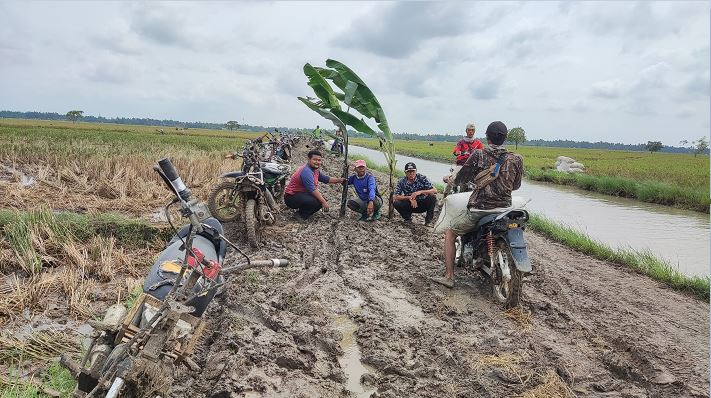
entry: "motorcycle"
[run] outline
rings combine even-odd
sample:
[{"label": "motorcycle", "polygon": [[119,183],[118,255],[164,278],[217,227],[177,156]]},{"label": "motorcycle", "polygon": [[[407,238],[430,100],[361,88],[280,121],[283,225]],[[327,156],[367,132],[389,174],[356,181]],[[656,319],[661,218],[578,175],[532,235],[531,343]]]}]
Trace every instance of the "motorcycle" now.
[{"label": "motorcycle", "polygon": [[[164,396],[172,380],[173,366],[183,364],[196,372],[201,367],[189,357],[207,325],[203,315],[219,290],[226,282],[225,277],[233,273],[256,267],[288,265],[288,260],[280,259],[253,261],[225,237],[220,222],[211,216],[205,204],[193,199],[190,191],[184,184],[168,158],[159,160],[159,166],[153,167],[176,197],[166,207],[166,216],[171,205],[180,203],[181,215],[189,219],[189,223],[178,231],[168,216],[168,222],[176,233],[153,265],[144,283],[143,292],[129,310],[120,303],[110,307],[101,321],[90,320],[89,324],[93,327],[92,339],[80,363],[63,354],[59,361],[78,381],[72,397],[103,397],[112,398],[137,395]],[[246,261],[231,267],[223,267],[228,245],[245,257]]]},{"label": "motorcycle", "polygon": [[219,221],[226,222],[236,221],[243,214],[248,242],[254,247],[258,245],[261,239],[262,224],[272,225],[275,221],[273,212],[277,211],[277,201],[281,201],[286,187],[286,179],[288,172],[288,166],[269,162],[260,162],[258,150],[251,145],[246,147],[241,156],[236,154],[228,156],[233,158],[239,156],[243,158],[243,165],[241,171],[226,173],[219,177],[227,180],[222,182],[212,189],[208,198],[208,206],[211,212]]},{"label": "motorcycle", "polygon": [[524,275],[532,272],[532,267],[528,255],[523,233],[530,214],[524,209],[510,209],[497,214],[490,214],[481,218],[473,230],[459,237],[456,242],[456,250],[455,265],[480,270],[490,279],[495,300],[509,308],[519,306]]}]

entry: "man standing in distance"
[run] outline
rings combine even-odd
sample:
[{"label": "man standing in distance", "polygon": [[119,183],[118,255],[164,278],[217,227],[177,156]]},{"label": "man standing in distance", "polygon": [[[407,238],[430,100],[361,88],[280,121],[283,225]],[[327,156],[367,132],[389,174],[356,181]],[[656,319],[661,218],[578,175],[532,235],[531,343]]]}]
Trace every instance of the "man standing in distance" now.
[{"label": "man standing in distance", "polygon": [[322,208],[327,212],[329,209],[329,204],[318,189],[319,182],[334,184],[341,184],[346,180],[343,178],[330,177],[320,172],[322,160],[322,155],[320,151],[316,150],[312,150],[307,154],[308,158],[307,163],[298,168],[292,176],[285,190],[284,202],[289,208],[296,209],[299,216],[305,220]]},{"label": "man standing in distance", "polygon": [[443,181],[447,184],[444,191],[445,198],[451,191],[457,174],[469,157],[472,152],[477,149],[483,149],[484,147],[480,140],[474,138],[475,130],[475,126],[473,122],[466,125],[466,135],[457,142],[454,147],[453,152],[456,158],[455,165],[451,168],[451,172],[450,176],[444,178]]}]

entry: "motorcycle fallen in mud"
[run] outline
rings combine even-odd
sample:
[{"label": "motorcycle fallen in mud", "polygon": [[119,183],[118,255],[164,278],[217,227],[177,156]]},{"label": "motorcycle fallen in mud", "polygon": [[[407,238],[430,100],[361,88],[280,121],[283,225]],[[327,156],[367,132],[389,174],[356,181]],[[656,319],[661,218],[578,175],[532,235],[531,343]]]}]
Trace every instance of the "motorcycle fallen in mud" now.
[{"label": "motorcycle fallen in mud", "polygon": [[[166,215],[172,204],[180,204],[182,215],[190,220],[172,239],[152,267],[144,283],[143,292],[129,310],[121,304],[111,306],[101,321],[88,321],[94,330],[90,344],[82,360],[78,362],[63,354],[59,361],[78,380],[73,397],[103,397],[166,396],[171,383],[175,365],[184,364],[194,371],[201,369],[190,357],[196,344],[207,325],[203,315],[220,288],[226,284],[225,277],[233,273],[256,267],[288,265],[288,260],[279,259],[252,261],[224,236],[220,222],[210,216],[205,204],[191,198],[190,190],[185,186],[169,159],[162,159],[155,168],[176,198],[166,206]],[[247,261],[230,267],[222,267],[228,245],[244,256]],[[173,226],[169,216],[167,221]]]},{"label": "motorcycle fallen in mud", "polygon": [[289,167],[285,165],[260,161],[258,149],[248,145],[240,156],[236,154],[228,156],[233,158],[239,156],[243,158],[242,170],[221,175],[220,178],[226,179],[211,190],[208,199],[208,204],[210,211],[219,221],[228,222],[237,220],[242,215],[246,230],[246,234],[249,244],[256,247],[261,240],[262,224],[272,225],[275,221],[273,212],[277,211],[277,205],[283,198]]},{"label": "motorcycle fallen in mud", "polygon": [[507,309],[519,306],[524,275],[533,272],[523,234],[529,216],[527,211],[519,208],[513,208],[500,213],[489,214],[481,218],[473,230],[459,237],[456,242],[455,265],[480,270],[486,275],[492,284],[494,298],[497,302],[504,304]]}]

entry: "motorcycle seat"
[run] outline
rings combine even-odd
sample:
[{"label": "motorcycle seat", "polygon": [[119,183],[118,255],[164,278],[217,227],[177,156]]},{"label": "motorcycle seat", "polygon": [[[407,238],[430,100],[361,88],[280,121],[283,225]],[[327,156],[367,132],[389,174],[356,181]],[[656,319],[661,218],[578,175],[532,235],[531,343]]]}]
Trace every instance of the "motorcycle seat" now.
[{"label": "motorcycle seat", "polygon": [[232,172],[226,173],[220,176],[220,178],[237,178],[245,175],[246,173],[242,171],[234,171],[236,172]]},{"label": "motorcycle seat", "polygon": [[494,214],[490,214],[483,217],[477,222],[475,229],[476,230],[480,229],[482,226],[487,224],[493,221],[500,213],[496,213]]}]

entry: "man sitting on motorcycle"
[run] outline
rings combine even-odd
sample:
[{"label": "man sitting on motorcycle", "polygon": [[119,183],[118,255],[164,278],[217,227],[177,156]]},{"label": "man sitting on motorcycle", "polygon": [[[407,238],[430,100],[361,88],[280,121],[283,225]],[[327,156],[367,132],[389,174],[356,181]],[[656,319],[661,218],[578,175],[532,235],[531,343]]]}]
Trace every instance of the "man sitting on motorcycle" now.
[{"label": "man sitting on motorcycle", "polygon": [[380,211],[383,202],[377,191],[377,187],[375,177],[367,171],[366,161],[362,160],[356,160],[354,166],[356,173],[348,177],[348,185],[353,185],[356,195],[354,199],[348,200],[347,204],[348,208],[356,212],[361,215],[359,221],[372,220],[376,220],[380,219]]},{"label": "man sitting on motorcycle", "polygon": [[307,154],[308,158],[307,163],[298,168],[292,176],[285,190],[284,201],[287,206],[292,209],[296,209],[299,216],[305,220],[322,208],[327,212],[329,209],[329,204],[318,189],[318,182],[334,184],[342,184],[345,180],[344,178],[330,177],[320,172],[322,160],[322,155],[320,151],[316,150],[312,150]]},{"label": "man sitting on motorcycle", "polygon": [[459,221],[445,230],[444,256],[445,260],[445,277],[434,280],[450,288],[454,286],[454,273],[455,243],[457,236],[472,230],[487,210],[511,207],[511,192],[520,187],[523,173],[523,159],[520,155],[510,152],[503,146],[508,132],[505,124],[500,121],[495,121],[488,126],[486,133],[488,148],[474,150],[458,173],[454,181],[455,185],[473,184],[467,207],[467,218]]}]

